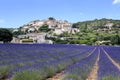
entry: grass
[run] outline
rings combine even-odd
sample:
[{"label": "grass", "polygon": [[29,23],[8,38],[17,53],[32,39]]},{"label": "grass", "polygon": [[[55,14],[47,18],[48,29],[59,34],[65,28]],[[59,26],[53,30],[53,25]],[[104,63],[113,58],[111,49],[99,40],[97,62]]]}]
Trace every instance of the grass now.
[{"label": "grass", "polygon": [[81,80],[83,79],[79,76],[75,74],[74,74],[70,73],[72,74],[67,74],[63,76],[62,75],[62,80]]},{"label": "grass", "polygon": [[118,78],[111,76],[106,76],[101,79],[103,80],[120,80],[120,78]]},{"label": "grass", "polygon": [[56,69],[55,71],[54,67],[50,66],[47,66],[44,68],[47,75],[47,77],[51,77],[56,74]]},{"label": "grass", "polygon": [[22,39],[22,42],[33,42],[33,40],[31,39]]},{"label": "grass", "polygon": [[34,70],[26,70],[18,72],[17,72],[13,75],[11,80],[46,80],[46,78],[51,77],[54,75],[55,75],[56,72],[54,68],[50,66],[45,66],[45,67],[40,69]]},{"label": "grass", "polygon": [[11,66],[0,66],[0,79],[3,79],[7,77],[9,73],[12,68]]},{"label": "grass", "polygon": [[11,80],[42,80],[42,77],[40,76],[41,74],[39,71],[35,70],[27,71],[29,70],[23,70],[25,71],[18,72],[15,74],[13,76]]}]

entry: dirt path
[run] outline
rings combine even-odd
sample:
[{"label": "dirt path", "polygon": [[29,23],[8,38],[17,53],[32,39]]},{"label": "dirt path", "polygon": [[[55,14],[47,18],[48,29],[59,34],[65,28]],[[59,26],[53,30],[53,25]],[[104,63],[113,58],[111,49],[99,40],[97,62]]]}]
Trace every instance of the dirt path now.
[{"label": "dirt path", "polygon": [[99,68],[99,64],[98,64],[100,57],[100,48],[99,50],[98,57],[96,61],[90,74],[86,80],[97,80],[97,76],[98,72],[97,74]]},{"label": "dirt path", "polygon": [[111,58],[106,51],[102,48],[102,49],[109,59],[120,71],[120,65]]}]

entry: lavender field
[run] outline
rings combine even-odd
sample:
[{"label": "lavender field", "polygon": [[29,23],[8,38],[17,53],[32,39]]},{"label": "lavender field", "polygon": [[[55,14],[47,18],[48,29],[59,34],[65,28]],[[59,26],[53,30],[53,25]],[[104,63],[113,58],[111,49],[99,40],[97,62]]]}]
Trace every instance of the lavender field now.
[{"label": "lavender field", "polygon": [[0,44],[0,80],[120,80],[120,47],[106,46],[88,46],[80,45],[54,44],[50,45],[52,44]]}]

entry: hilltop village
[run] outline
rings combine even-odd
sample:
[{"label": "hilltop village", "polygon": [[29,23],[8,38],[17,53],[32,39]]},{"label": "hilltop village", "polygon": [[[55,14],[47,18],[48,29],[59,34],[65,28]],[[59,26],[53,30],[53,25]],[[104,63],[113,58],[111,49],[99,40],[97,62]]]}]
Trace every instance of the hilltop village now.
[{"label": "hilltop village", "polygon": [[[44,39],[47,37],[55,37],[53,38],[58,37],[55,35],[59,35],[65,33],[65,32],[75,34],[75,33],[80,31],[79,30],[78,28],[72,28],[72,23],[70,23],[66,20],[62,21],[63,20],[57,20],[51,17],[46,20],[35,20],[28,23],[24,25],[17,29],[14,29],[13,32],[17,34],[20,32],[22,34],[18,35],[16,36],[18,37],[14,37],[12,41],[14,43],[42,43],[53,44],[53,41],[48,39],[49,40]],[[60,38],[63,39],[65,38]]]},{"label": "hilltop village", "polygon": [[35,20],[21,26],[19,28],[7,29],[8,34],[6,36],[6,30],[0,28],[0,37],[1,35],[0,41],[6,42],[17,43],[41,44],[73,44],[90,45],[120,45],[120,20],[106,19],[106,18],[91,20],[79,22],[73,23],[71,23],[66,20],[58,20],[52,17],[47,18],[49,19],[41,20]]}]

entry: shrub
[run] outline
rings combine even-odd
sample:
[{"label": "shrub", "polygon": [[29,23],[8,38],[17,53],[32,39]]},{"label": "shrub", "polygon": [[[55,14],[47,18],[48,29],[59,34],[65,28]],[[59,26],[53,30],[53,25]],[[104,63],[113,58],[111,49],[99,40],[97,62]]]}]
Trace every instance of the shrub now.
[{"label": "shrub", "polygon": [[49,66],[45,66],[45,68],[44,68],[47,75],[46,77],[53,77],[51,76],[55,75],[56,71],[54,68],[55,67]]},{"label": "shrub", "polygon": [[10,66],[0,66],[0,79],[3,79],[7,77],[12,67]]},{"label": "shrub", "polygon": [[64,75],[62,78],[62,80],[82,80],[80,76],[76,75],[71,73],[71,74]]},{"label": "shrub", "polygon": [[27,71],[29,70],[23,70],[25,71],[17,72],[17,73],[13,75],[12,80],[42,80],[42,77],[40,75],[41,73],[39,71],[35,70]]},{"label": "shrub", "polygon": [[54,75],[55,75],[56,72],[53,67],[49,66],[45,66],[45,67],[40,69],[34,70],[23,70],[25,71],[16,72],[13,76],[11,80],[46,80],[46,78],[51,77]]},{"label": "shrub", "polygon": [[102,80],[120,80],[120,78],[118,78],[111,76],[105,76],[107,77],[103,77]]},{"label": "shrub", "polygon": [[24,43],[29,42],[33,42],[33,40],[31,39],[22,39],[22,42],[26,42]]}]

